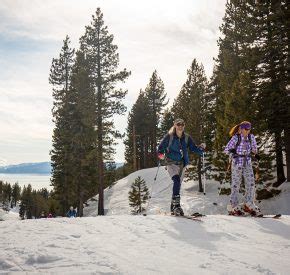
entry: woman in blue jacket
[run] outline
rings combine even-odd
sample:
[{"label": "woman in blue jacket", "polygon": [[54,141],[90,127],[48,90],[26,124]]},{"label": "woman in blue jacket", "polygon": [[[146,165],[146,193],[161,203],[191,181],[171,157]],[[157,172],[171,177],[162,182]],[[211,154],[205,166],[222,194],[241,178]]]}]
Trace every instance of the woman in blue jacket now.
[{"label": "woman in blue jacket", "polygon": [[173,191],[171,205],[171,215],[184,215],[183,211],[180,205],[180,187],[183,179],[185,168],[189,163],[188,148],[193,152],[194,152],[202,156],[205,145],[201,144],[198,148],[195,144],[193,140],[189,135],[184,132],[185,125],[184,120],[179,118],[174,121],[174,124],[167,134],[164,137],[158,147],[158,158],[161,160],[166,160],[167,170],[169,174],[173,181]]}]

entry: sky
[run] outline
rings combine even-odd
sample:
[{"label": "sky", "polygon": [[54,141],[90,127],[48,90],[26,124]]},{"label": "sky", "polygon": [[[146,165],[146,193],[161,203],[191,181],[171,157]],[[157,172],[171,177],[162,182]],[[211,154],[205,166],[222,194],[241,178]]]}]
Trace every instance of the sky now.
[{"label": "sky", "polygon": [[[52,134],[54,126],[51,113],[53,101],[52,90],[48,80],[52,58],[57,58],[66,35],[70,37],[73,47],[78,48],[80,36],[84,34],[85,26],[90,24],[92,16],[99,6],[103,12],[105,24],[108,28],[110,33],[114,35],[114,42],[118,47],[120,59],[120,69],[126,68],[132,74],[122,87],[129,90],[124,102],[128,110],[124,116],[116,116],[114,120],[119,130],[125,132],[128,112],[136,100],[140,90],[145,88],[155,68],[163,81],[170,105],[178,94],[183,84],[186,80],[186,72],[194,58],[204,65],[206,76],[211,77],[214,63],[213,59],[218,53],[217,41],[220,34],[219,30],[225,10],[225,0],[158,0],[138,0],[106,0],[102,1],[94,0],[52,0],[48,1],[36,0],[0,0],[0,156],[0,165],[19,164],[17,163],[49,161],[50,157],[49,152],[52,148]],[[115,161],[120,162],[124,161],[124,146],[121,139],[116,147]]]}]

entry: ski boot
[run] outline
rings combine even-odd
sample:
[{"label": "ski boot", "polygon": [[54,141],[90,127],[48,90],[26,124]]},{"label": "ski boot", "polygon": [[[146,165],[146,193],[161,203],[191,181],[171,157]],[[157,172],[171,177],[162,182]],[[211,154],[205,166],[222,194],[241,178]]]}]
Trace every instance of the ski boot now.
[{"label": "ski boot", "polygon": [[236,216],[244,216],[245,214],[241,206],[231,207],[233,206],[229,205],[227,207],[228,213],[229,215]]},{"label": "ski boot", "polygon": [[261,211],[258,206],[257,206],[253,203],[245,203],[243,206],[243,210],[247,213],[248,213],[252,216],[257,216],[261,215]]},{"label": "ski boot", "polygon": [[183,210],[180,205],[180,195],[176,195],[172,197],[171,206],[171,215],[178,216],[184,216],[184,214]]}]

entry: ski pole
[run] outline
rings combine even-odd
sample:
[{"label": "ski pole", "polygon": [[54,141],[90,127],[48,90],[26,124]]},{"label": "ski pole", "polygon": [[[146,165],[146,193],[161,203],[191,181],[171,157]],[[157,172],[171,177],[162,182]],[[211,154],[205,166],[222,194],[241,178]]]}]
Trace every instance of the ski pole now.
[{"label": "ski pole", "polygon": [[147,211],[149,208],[150,201],[153,193],[153,187],[155,184],[159,170],[160,166],[160,161],[159,159],[157,171],[155,176],[154,179],[153,184],[152,184],[150,193],[147,206],[146,205],[145,213],[142,215],[145,216],[147,215]]},{"label": "ski pole", "polygon": [[204,157],[204,153],[202,153],[202,163],[203,177],[203,190],[204,196],[206,194],[205,191],[205,172]]}]

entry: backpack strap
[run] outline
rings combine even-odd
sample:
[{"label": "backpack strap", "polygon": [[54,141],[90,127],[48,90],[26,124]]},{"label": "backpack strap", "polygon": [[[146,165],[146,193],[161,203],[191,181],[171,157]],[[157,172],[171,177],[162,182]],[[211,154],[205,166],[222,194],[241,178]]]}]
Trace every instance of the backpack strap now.
[{"label": "backpack strap", "polygon": [[[236,134],[238,138],[238,140],[235,147],[235,150],[237,150],[237,147],[240,145],[241,141],[241,134]],[[248,139],[250,142],[251,150],[252,148],[251,134],[248,134]]]},{"label": "backpack strap", "polygon": [[[166,152],[167,150],[167,153],[169,153],[169,149],[172,143],[173,139],[173,134],[169,134],[169,140],[167,148]],[[185,133],[184,132],[185,136],[185,138],[186,148],[188,145],[189,134]]]}]

